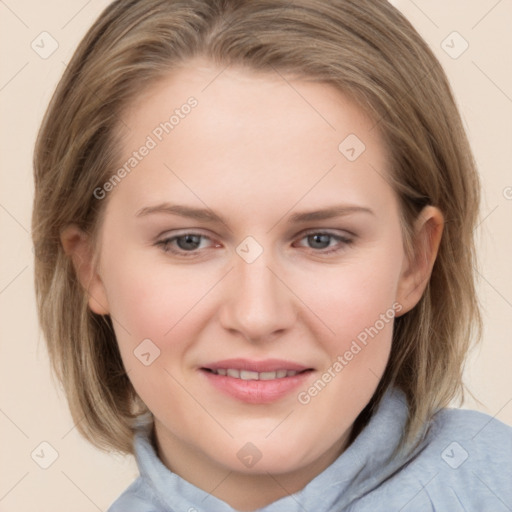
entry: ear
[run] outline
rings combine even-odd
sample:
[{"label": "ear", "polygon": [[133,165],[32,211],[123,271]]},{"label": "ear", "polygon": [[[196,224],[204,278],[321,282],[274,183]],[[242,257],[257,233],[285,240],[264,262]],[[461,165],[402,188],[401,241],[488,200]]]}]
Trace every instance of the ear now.
[{"label": "ear", "polygon": [[414,225],[414,233],[412,243],[412,254],[406,257],[400,278],[397,293],[397,300],[403,307],[399,314],[401,315],[414,308],[421,298],[428,284],[437,255],[442,235],[444,224],[444,219],[440,210],[432,206],[426,206],[420,213]]},{"label": "ear", "polygon": [[93,248],[91,245],[89,236],[76,225],[68,225],[61,233],[60,237],[61,243],[66,254],[71,258],[75,271],[80,282],[89,297],[88,301],[89,307],[93,312],[100,315],[104,315],[109,313],[108,301],[104,285],[97,271]]}]

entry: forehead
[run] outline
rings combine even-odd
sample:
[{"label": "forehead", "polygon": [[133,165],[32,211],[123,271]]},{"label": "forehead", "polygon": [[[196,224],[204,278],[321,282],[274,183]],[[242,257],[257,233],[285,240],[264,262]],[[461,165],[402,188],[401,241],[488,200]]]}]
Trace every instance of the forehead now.
[{"label": "forehead", "polygon": [[311,202],[340,201],[360,201],[370,194],[376,200],[389,198],[390,191],[386,181],[386,150],[374,122],[354,103],[332,85],[292,78],[278,73],[261,73],[239,68],[220,68],[201,60],[195,60],[177,69],[142,93],[131,103],[122,116],[128,128],[123,135],[122,164],[127,162],[139,148],[145,145],[151,148],[144,157],[139,159],[122,186],[137,195],[136,202],[163,201],[174,195],[182,193],[197,204],[199,198],[219,204],[219,199],[237,201],[248,209],[252,206],[243,199],[258,196],[260,208],[266,200],[273,201],[274,206],[288,209],[305,197]]}]

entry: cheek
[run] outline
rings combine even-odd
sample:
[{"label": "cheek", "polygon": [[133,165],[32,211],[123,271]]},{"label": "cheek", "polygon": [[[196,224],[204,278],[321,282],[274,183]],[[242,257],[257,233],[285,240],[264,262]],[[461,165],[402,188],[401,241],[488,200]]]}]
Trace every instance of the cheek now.
[{"label": "cheek", "polygon": [[207,292],[211,285],[207,279],[198,279],[197,271],[192,279],[190,272],[185,272],[179,268],[163,264],[157,265],[148,263],[134,253],[123,258],[122,262],[115,266],[111,266],[112,270],[107,277],[105,283],[111,314],[118,319],[134,337],[153,338],[160,340],[169,336],[176,327],[190,321],[190,315],[194,315],[194,307]]},{"label": "cheek", "polygon": [[[143,263],[137,259],[135,254],[126,254],[117,266],[111,266],[112,271],[105,280],[106,288],[117,341],[124,366],[138,394],[153,412],[162,411],[170,394],[177,408],[181,402],[186,403],[186,397],[172,375],[179,375],[176,371],[183,363],[183,355],[194,342],[199,325],[197,303],[211,286],[203,281],[198,283],[185,279],[182,272],[165,265],[158,267]],[[164,388],[168,393],[161,393]]]},{"label": "cheek", "polygon": [[[317,291],[315,296],[310,295],[311,303],[323,321],[335,334],[324,328],[317,331],[316,339],[320,341],[327,356],[316,380],[308,388],[302,389],[297,401],[304,406],[304,415],[317,418],[318,422],[329,426],[334,437],[348,427],[372,396],[385,370],[391,349],[394,318],[401,308],[395,301],[397,280],[399,273],[394,262],[399,261],[390,255],[389,259],[384,258],[385,254],[381,252],[379,260],[359,262],[339,273],[336,280],[331,280],[329,287]],[[317,435],[324,435],[320,426]]]},{"label": "cheek", "polygon": [[[359,258],[355,258],[343,268],[338,268],[329,279],[324,280],[329,286],[318,289],[310,296],[311,306],[333,333],[324,328],[315,333],[318,340],[322,340],[323,347],[328,356],[317,386],[305,391],[305,401],[311,400],[316,414],[321,414],[325,404],[339,404],[342,410],[357,410],[360,405],[368,402],[382,376],[389,358],[391,348],[394,318],[401,308],[395,301],[398,281],[401,269],[401,254],[392,244],[378,247]],[[337,422],[335,414],[330,420]]]},{"label": "cheek", "polygon": [[[364,340],[364,333],[375,324],[384,337],[391,337],[392,320],[395,312],[393,305],[395,301],[400,269],[401,255],[392,250],[375,251],[371,257],[357,258],[345,266],[340,267],[325,275],[321,286],[309,287],[310,292],[306,295],[306,288],[302,289],[304,301],[329,329],[324,329],[324,340],[326,332],[331,334],[333,348],[337,350],[344,349],[346,344],[359,337]],[[384,314],[384,325],[381,323]]]}]

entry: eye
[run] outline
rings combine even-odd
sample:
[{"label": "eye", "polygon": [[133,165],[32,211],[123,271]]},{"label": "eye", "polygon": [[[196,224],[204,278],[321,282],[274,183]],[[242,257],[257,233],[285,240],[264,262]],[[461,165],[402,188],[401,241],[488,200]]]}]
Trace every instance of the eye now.
[{"label": "eye", "polygon": [[156,243],[157,246],[161,247],[163,251],[187,257],[196,256],[201,244],[201,239],[210,240],[210,238],[198,233],[183,233],[185,234],[178,235],[161,240]]},{"label": "eye", "polygon": [[[190,232],[166,238],[155,243],[165,252],[185,257],[194,257],[199,255],[201,249],[206,248],[200,246],[203,240],[212,242],[212,239],[199,233],[194,233]],[[338,234],[322,231],[311,231],[304,234],[299,240],[306,240],[313,252],[322,255],[340,252],[353,242],[352,238]],[[221,246],[215,243],[216,248]],[[337,242],[333,247],[332,242]]]},{"label": "eye", "polygon": [[[313,250],[321,255],[326,254],[335,253],[344,249],[353,242],[353,239],[346,236],[341,235],[328,232],[318,231],[311,231],[307,233],[300,240],[306,240]],[[329,247],[333,241],[337,241],[338,244],[328,250],[321,250]]]}]

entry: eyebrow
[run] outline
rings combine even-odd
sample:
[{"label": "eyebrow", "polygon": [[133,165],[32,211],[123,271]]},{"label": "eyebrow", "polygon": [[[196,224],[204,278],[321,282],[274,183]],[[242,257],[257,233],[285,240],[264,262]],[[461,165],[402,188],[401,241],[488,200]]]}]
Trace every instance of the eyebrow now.
[{"label": "eyebrow", "polygon": [[[226,224],[224,218],[211,210],[206,208],[197,208],[184,205],[167,203],[162,203],[154,206],[145,207],[136,212],[136,217],[142,217],[157,213],[171,214],[206,222]],[[303,222],[325,220],[355,213],[367,213],[375,216],[374,211],[366,207],[355,205],[347,205],[341,204],[332,206],[322,209],[295,213],[289,217],[288,222],[293,224]]]}]

